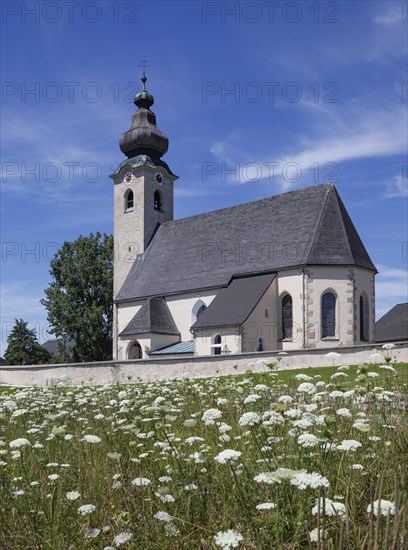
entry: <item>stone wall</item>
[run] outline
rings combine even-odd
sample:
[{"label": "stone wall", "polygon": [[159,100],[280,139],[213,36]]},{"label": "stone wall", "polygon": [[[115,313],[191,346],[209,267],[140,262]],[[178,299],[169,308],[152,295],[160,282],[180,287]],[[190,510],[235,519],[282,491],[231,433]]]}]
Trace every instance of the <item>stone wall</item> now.
[{"label": "stone wall", "polygon": [[[57,385],[105,384],[119,382],[146,382],[164,379],[183,377],[204,377],[242,373],[248,371],[259,372],[269,370],[265,363],[277,363],[277,352],[264,352],[183,358],[159,358],[144,360],[79,363],[60,365],[22,366],[0,367],[0,384],[23,386],[37,385],[42,386]],[[385,362],[381,359],[374,360],[370,356],[375,352],[386,355],[380,344],[374,344],[321,350],[311,349],[297,349],[282,357],[279,366],[279,370],[326,366],[333,363],[325,355],[330,351],[341,353],[341,357],[333,361],[335,365],[374,363],[381,364]],[[408,342],[396,343],[396,348],[389,353],[399,362],[408,362]]]}]

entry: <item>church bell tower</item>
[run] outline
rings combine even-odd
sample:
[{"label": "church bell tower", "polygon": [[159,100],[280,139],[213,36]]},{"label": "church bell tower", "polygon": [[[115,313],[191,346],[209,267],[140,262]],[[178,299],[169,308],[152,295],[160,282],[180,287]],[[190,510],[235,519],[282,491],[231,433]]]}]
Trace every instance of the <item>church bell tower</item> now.
[{"label": "church bell tower", "polygon": [[144,71],[142,77],[143,89],[135,96],[134,103],[139,109],[133,113],[131,126],[119,139],[120,149],[127,157],[110,177],[114,180],[114,241],[115,251],[114,274],[114,298],[117,296],[134,262],[139,254],[143,254],[161,223],[173,220],[173,184],[177,177],[171,171],[169,167],[161,158],[168,150],[168,137],[156,126],[156,116],[151,110],[155,98],[146,90],[146,78]]}]

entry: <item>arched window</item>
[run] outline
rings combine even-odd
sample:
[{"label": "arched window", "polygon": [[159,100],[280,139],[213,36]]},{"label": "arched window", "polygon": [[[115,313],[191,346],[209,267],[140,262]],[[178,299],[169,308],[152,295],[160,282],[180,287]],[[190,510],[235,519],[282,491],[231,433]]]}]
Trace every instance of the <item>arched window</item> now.
[{"label": "arched window", "polygon": [[156,190],[154,194],[154,210],[161,211],[162,209],[162,205],[160,192]]},{"label": "arched window", "polygon": [[140,345],[138,341],[133,341],[130,345],[128,349],[128,359],[138,359],[142,358],[142,350]]},{"label": "arched window", "polygon": [[202,305],[201,305],[197,312],[196,317],[197,315],[197,319],[202,315],[207,308],[205,304],[204,304]]},{"label": "arched window", "polygon": [[129,189],[130,190],[127,190],[124,197],[125,199],[125,212],[133,211],[134,205],[134,196],[133,191]]},{"label": "arched window", "polygon": [[336,295],[332,292],[328,291],[322,295],[321,304],[321,320],[322,338],[335,337],[336,333]]},{"label": "arched window", "polygon": [[212,351],[213,355],[217,355],[221,354],[221,341],[222,343],[221,336],[218,334],[214,336],[213,340]]},{"label": "arched window", "polygon": [[359,305],[360,332],[360,341],[368,341],[369,337],[369,308],[367,295],[363,292],[360,296]]},{"label": "arched window", "polygon": [[293,335],[293,305],[292,298],[288,293],[282,298],[281,315],[282,335],[282,339],[292,339]]},{"label": "arched window", "polygon": [[265,315],[265,318],[269,318],[269,309],[267,308],[265,308],[265,313],[264,311]]},{"label": "arched window", "polygon": [[207,306],[203,300],[199,299],[194,305],[191,312],[191,325],[192,325],[196,322],[200,315],[202,315],[207,308]]},{"label": "arched window", "polygon": [[265,341],[263,337],[260,337],[258,341],[257,351],[265,351]]}]

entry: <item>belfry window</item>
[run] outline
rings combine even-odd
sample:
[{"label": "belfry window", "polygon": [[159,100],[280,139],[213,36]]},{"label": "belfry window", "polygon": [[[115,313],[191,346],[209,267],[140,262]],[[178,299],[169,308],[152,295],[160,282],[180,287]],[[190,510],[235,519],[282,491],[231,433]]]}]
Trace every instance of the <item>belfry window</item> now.
[{"label": "belfry window", "polygon": [[125,194],[125,212],[133,211],[134,205],[134,195],[132,190],[128,190]]},{"label": "belfry window", "polygon": [[293,335],[293,306],[292,297],[287,293],[282,300],[281,318],[282,330],[282,340],[288,339],[292,339]]},{"label": "belfry window", "polygon": [[161,211],[162,211],[162,207],[161,196],[159,191],[155,191],[154,196],[154,210]]},{"label": "belfry window", "polygon": [[322,295],[321,306],[321,322],[322,338],[326,338],[335,337],[336,333],[336,297],[334,293],[329,291],[330,292],[326,292]]}]

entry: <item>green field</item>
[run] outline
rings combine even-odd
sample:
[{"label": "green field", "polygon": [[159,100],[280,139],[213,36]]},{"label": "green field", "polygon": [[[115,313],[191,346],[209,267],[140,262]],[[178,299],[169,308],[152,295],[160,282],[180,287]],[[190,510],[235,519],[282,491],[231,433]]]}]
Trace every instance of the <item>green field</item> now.
[{"label": "green field", "polygon": [[279,371],[195,380],[172,380],[154,383],[70,388],[0,388],[0,549],[7,549],[165,549],[311,549],[405,549],[408,545],[406,459],[408,455],[407,400],[408,364],[398,364],[386,369],[373,365]]}]

